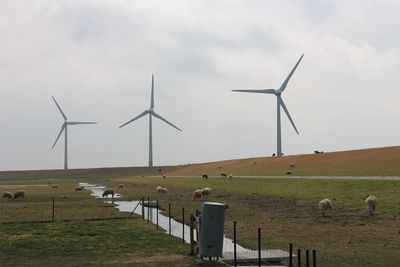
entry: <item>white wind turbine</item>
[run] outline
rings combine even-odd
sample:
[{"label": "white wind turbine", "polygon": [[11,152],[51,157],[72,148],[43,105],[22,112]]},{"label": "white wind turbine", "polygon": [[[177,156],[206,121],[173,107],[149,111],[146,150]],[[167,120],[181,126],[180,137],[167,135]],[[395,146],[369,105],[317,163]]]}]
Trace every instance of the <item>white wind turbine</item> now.
[{"label": "white wind turbine", "polygon": [[68,125],[88,124],[97,124],[97,122],[71,122],[67,121],[67,117],[66,116],[57,102],[53,96],[52,97],[53,99],[62,116],[64,119],[64,123],[63,123],[60,131],[52,147],[52,149],[53,149],[60,137],[63,132],[65,132],[65,137],[64,160],[64,169],[67,170],[68,168],[68,144],[67,129]]},{"label": "white wind turbine", "polygon": [[281,156],[283,155],[282,151],[281,136],[281,121],[280,108],[282,107],[297,134],[299,134],[297,129],[294,123],[284,102],[281,96],[281,95],[284,91],[291,77],[302,59],[304,55],[305,54],[303,54],[298,61],[285,80],[279,89],[263,89],[255,90],[249,89],[233,90],[231,91],[238,92],[256,93],[269,94],[274,94],[277,98],[277,156]]},{"label": "white wind turbine", "polygon": [[150,109],[146,110],[134,118],[123,124],[123,125],[119,126],[119,128],[121,128],[130,123],[146,115],[149,115],[149,167],[153,167],[153,157],[152,136],[152,116],[153,116],[163,121],[176,129],[180,131],[183,131],[165,119],[158,114],[153,110],[154,108],[154,74],[152,74],[151,95],[151,100]]}]

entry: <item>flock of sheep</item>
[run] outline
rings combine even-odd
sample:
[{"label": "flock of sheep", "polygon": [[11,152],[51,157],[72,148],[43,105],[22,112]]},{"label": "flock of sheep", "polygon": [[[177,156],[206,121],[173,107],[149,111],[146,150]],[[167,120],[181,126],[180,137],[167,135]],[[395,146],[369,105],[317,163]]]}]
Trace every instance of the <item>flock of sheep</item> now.
[{"label": "flock of sheep", "polygon": [[22,191],[18,191],[13,194],[12,192],[7,192],[9,191],[3,192],[2,198],[3,196],[3,199],[6,199],[15,200],[20,198],[25,199],[25,196],[26,194],[24,190],[20,190]]},{"label": "flock of sheep", "polygon": [[[374,215],[377,207],[377,197],[372,195],[370,195],[366,197],[365,202],[367,206],[367,209],[370,215]],[[331,210],[332,208],[332,203],[330,199],[324,199],[319,202],[319,210],[322,215],[324,215],[327,210]]]}]

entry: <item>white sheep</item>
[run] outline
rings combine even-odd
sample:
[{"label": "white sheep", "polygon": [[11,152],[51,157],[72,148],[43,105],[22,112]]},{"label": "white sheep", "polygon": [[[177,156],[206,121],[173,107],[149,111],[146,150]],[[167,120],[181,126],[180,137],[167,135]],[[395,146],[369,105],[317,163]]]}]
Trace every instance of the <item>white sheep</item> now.
[{"label": "white sheep", "polygon": [[161,194],[167,193],[167,188],[164,188],[160,186],[157,186],[156,191],[159,193],[163,193]]},{"label": "white sheep", "polygon": [[328,199],[324,199],[319,202],[319,210],[322,215],[326,214],[325,213],[328,209],[331,210],[332,208],[332,202]]},{"label": "white sheep", "polygon": [[200,189],[196,189],[198,190],[193,191],[192,196],[192,200],[195,200],[197,198],[201,198],[202,196],[202,190]]},{"label": "white sheep", "polygon": [[201,190],[203,196],[207,196],[212,194],[211,193],[212,189],[208,187],[204,188]]},{"label": "white sheep", "polygon": [[103,199],[104,197],[108,197],[108,195],[109,195],[113,196],[111,197],[114,198],[114,190],[110,189],[108,189],[104,191],[102,195]]},{"label": "white sheep", "polygon": [[14,200],[18,198],[22,198],[25,199],[25,196],[26,194],[24,190],[20,190],[22,191],[18,191],[14,193]]},{"label": "white sheep", "polygon": [[373,215],[374,214],[377,207],[377,197],[373,196],[374,195],[369,195],[366,199],[365,201],[367,206],[367,209],[370,215]]},{"label": "white sheep", "polygon": [[10,199],[13,200],[14,198],[13,194],[10,192],[5,191],[4,193],[3,191],[2,198],[6,199]]}]

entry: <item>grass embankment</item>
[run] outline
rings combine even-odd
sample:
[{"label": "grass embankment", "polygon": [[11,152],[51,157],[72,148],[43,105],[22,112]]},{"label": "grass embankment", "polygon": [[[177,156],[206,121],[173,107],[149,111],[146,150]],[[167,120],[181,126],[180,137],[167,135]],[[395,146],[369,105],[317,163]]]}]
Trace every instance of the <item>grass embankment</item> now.
[{"label": "grass embankment", "polygon": [[[90,196],[88,191],[74,193],[74,189],[81,180],[51,180],[53,184],[58,184],[58,188],[52,188],[48,184],[50,180],[28,180],[0,180],[0,192],[9,191],[14,192],[22,189],[26,191],[26,199],[13,201],[0,199],[0,266],[139,266],[203,266],[202,262],[198,264],[193,257],[188,256],[189,247],[180,240],[157,230],[155,226],[138,219],[111,219],[117,217],[127,217],[128,213],[121,213],[112,206]],[[42,222],[52,220],[52,197],[55,197],[55,223]]]},{"label": "grass embankment", "polygon": [[[232,226],[234,220],[238,221],[238,239],[240,244],[257,249],[257,227],[262,228],[263,248],[281,248],[287,250],[289,241],[302,249],[317,249],[319,266],[400,266],[400,256],[398,252],[400,248],[400,181],[361,180],[277,179],[235,178],[231,180],[224,178],[212,178],[205,180],[198,178],[180,178],[122,177],[109,181],[101,181],[109,186],[114,187],[119,183],[125,183],[125,188],[121,191],[126,197],[138,199],[142,196],[160,199],[160,204],[166,208],[168,203],[172,203],[172,215],[180,221],[182,206],[186,209],[187,214],[197,208],[201,208],[201,201],[191,201],[191,193],[194,189],[210,186],[213,190],[213,195],[209,200],[228,204],[229,208],[226,212],[226,232],[232,236]],[[379,201],[377,215],[372,217],[367,214],[364,199],[367,194],[373,194],[377,196]],[[320,216],[318,210],[318,203],[320,199],[325,197],[337,199],[333,202],[334,210],[326,216]],[[154,191],[157,185],[168,187],[168,194],[161,196]]]}]

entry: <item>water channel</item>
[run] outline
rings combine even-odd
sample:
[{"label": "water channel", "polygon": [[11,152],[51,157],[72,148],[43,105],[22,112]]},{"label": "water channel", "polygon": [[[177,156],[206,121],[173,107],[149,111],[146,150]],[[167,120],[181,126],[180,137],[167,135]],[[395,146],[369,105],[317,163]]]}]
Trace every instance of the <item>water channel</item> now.
[{"label": "water channel", "polygon": [[[131,212],[135,209],[135,213],[142,216],[142,210],[144,210],[144,218],[155,224],[157,223],[157,208],[144,206],[142,208],[142,203],[138,204],[140,200],[128,201],[122,201],[114,200],[113,202],[118,210],[122,212]],[[190,230],[189,226],[185,225],[171,218],[171,235],[182,238],[183,226],[184,228],[184,238],[186,243],[190,243]],[[91,191],[91,195],[97,198],[101,198],[105,188],[105,186],[97,185],[86,183],[80,183],[80,186],[82,186],[87,190]],[[158,211],[158,224],[161,229],[168,233],[169,231],[169,217],[165,216]],[[223,249],[224,252],[234,252],[234,245],[233,240],[228,238],[224,236],[224,240]],[[236,247],[237,252],[249,252],[249,250],[237,244]],[[118,193],[113,196],[118,199],[122,196]],[[105,202],[109,203],[111,198],[105,198]]]}]

